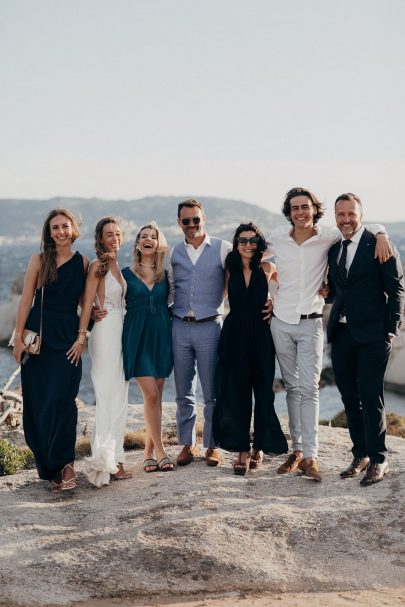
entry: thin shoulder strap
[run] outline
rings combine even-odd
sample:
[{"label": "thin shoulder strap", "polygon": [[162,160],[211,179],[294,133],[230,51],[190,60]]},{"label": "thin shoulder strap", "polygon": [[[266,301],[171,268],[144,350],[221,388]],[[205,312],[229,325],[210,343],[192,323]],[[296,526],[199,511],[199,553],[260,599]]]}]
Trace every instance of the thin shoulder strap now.
[{"label": "thin shoulder strap", "polygon": [[41,339],[42,339],[42,330],[43,312],[43,307],[44,289],[44,284],[41,289],[41,305],[40,324],[40,330],[39,334]]}]

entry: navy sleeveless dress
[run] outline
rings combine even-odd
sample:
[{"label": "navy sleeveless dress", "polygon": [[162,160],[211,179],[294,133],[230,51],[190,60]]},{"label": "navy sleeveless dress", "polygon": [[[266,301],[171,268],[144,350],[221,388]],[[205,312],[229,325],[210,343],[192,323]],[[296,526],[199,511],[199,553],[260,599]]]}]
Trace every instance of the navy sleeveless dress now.
[{"label": "navy sleeveless dress", "polygon": [[[23,423],[26,442],[34,454],[39,477],[46,480],[60,480],[60,472],[65,465],[73,461],[75,457],[77,414],[76,400],[82,373],[81,359],[77,367],[67,359],[66,354],[76,339],[79,321],[77,310],[80,298],[84,290],[86,278],[83,263],[83,258],[77,251],[71,259],[58,268],[56,282],[45,286],[44,291],[42,338],[41,353],[37,356],[30,356],[28,360],[21,368],[23,400]],[[26,328],[39,332],[40,324],[41,289],[37,289],[34,304],[27,319]]]},{"label": "navy sleeveless dress", "polygon": [[255,398],[254,419],[253,448],[268,453],[284,453],[289,449],[274,408],[273,382],[275,370],[275,351],[268,322],[263,320],[263,309],[268,297],[268,285],[266,276],[261,266],[253,269],[248,287],[246,287],[242,270],[234,271],[230,274],[228,288],[230,311],[224,321],[220,339],[215,379],[216,406],[214,410],[213,429],[215,444],[227,450],[236,452],[249,451],[251,447],[250,431],[252,412],[252,390]]}]

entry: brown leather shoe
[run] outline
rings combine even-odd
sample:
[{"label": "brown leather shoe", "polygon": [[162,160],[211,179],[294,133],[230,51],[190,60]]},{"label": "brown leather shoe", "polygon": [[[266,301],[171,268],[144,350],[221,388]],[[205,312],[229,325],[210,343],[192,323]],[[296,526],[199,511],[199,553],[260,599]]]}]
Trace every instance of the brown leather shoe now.
[{"label": "brown leather shoe", "polygon": [[177,464],[180,466],[184,466],[189,464],[194,461],[195,457],[199,456],[200,452],[196,444],[193,446],[189,445],[185,445],[179,454],[177,458]]},{"label": "brown leather shoe", "polygon": [[390,472],[387,460],[382,463],[378,463],[370,462],[367,469],[366,473],[360,482],[360,485],[364,486],[368,486],[379,482],[383,480],[384,476]]},{"label": "brown leather shoe", "polygon": [[216,466],[222,462],[222,457],[218,449],[216,448],[208,448],[205,454],[206,464],[211,467],[215,467]]},{"label": "brown leather shoe", "polygon": [[370,461],[368,457],[358,458],[360,457],[355,457],[349,466],[339,474],[341,478],[350,478],[359,475],[362,471],[366,469]]},{"label": "brown leather shoe", "polygon": [[298,451],[294,451],[293,453],[289,455],[286,461],[282,464],[281,464],[277,470],[277,474],[283,474],[290,473],[294,471],[298,468],[299,464],[302,460],[303,456],[302,452]]},{"label": "brown leather shoe", "polygon": [[311,457],[307,458],[301,460],[299,464],[299,468],[304,472],[306,476],[318,482],[320,482],[322,479],[316,458]]}]

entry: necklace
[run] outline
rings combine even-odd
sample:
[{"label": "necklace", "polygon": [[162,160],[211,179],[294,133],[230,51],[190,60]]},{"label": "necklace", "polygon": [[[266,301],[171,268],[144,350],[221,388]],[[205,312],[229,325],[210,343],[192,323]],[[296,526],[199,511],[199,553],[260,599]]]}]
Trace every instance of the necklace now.
[{"label": "necklace", "polygon": [[145,264],[139,261],[139,265],[144,266],[142,267],[155,268],[156,264],[151,265]]}]

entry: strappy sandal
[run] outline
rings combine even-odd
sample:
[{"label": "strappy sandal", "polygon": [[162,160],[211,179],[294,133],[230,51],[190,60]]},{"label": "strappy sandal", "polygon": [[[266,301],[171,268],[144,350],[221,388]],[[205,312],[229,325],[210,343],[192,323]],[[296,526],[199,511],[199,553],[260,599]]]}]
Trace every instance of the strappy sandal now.
[{"label": "strappy sandal", "polygon": [[[119,463],[118,465],[118,469],[117,473],[113,474],[112,477],[115,480],[126,480],[132,478],[133,476],[132,472],[125,471],[123,467],[123,464]],[[118,473],[122,472],[122,474]]]},{"label": "strappy sandal", "polygon": [[165,457],[157,463],[159,470],[163,472],[172,471],[175,469],[175,464],[167,457]]},{"label": "strappy sandal", "polygon": [[241,462],[241,457],[242,453],[239,453],[239,456],[237,461],[233,463],[234,474],[244,476],[249,470],[251,461],[251,457],[249,453],[247,456],[245,462]]},{"label": "strappy sandal", "polygon": [[251,455],[250,468],[253,469],[257,469],[261,467],[263,460],[263,452],[260,450],[253,449],[253,451]]},{"label": "strappy sandal", "polygon": [[74,474],[74,469],[72,464],[67,464],[62,470],[62,479],[60,485],[60,490],[63,491],[71,490],[75,488],[76,486],[75,476],[68,480],[64,480],[63,477],[64,472],[66,468],[71,468]]},{"label": "strappy sandal", "polygon": [[61,492],[61,483],[53,480],[51,482],[51,492],[53,493],[57,493]]},{"label": "strappy sandal", "polygon": [[148,458],[150,459],[145,459],[143,463],[143,467],[145,472],[148,473],[154,472],[159,470],[158,461],[152,458]]}]

